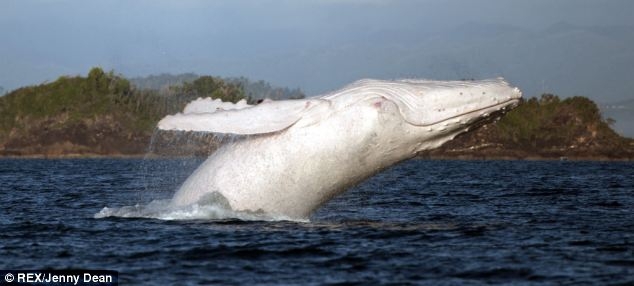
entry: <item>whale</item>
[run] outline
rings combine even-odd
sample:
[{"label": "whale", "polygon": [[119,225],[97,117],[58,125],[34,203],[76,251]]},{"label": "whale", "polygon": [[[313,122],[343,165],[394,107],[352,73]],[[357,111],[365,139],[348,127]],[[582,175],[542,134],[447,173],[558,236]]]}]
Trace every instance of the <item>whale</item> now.
[{"label": "whale", "polygon": [[417,153],[435,148],[485,121],[497,118],[517,105],[522,95],[521,91],[501,78],[474,81],[440,81],[416,79],[388,80],[365,79],[354,82],[338,90],[319,96],[302,99],[273,101],[267,100],[254,106],[243,101],[231,103],[209,98],[199,98],[189,103],[182,112],[164,117],[158,124],[159,130],[170,130],[213,133],[235,136],[235,140],[218,148],[189,176],[176,192],[170,202],[171,207],[186,206],[212,200],[221,201],[235,211],[255,212],[288,219],[306,220],[316,210],[334,197],[379,172],[402,161],[415,157]]}]

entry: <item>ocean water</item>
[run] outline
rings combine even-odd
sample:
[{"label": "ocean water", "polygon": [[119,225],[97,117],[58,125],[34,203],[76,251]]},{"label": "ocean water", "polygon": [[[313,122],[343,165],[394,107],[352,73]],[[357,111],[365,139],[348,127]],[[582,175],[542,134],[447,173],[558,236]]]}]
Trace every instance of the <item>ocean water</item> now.
[{"label": "ocean water", "polygon": [[494,283],[521,285],[585,284],[590,285],[634,285],[634,162],[446,161],[410,160],[381,173],[327,204],[306,221],[274,221],[236,215],[209,207],[161,213],[161,207],[200,161],[186,160],[81,159],[73,160],[3,160],[0,168],[0,269],[106,269],[120,271],[119,281],[125,285],[293,284],[312,285],[330,284],[471,285]]}]

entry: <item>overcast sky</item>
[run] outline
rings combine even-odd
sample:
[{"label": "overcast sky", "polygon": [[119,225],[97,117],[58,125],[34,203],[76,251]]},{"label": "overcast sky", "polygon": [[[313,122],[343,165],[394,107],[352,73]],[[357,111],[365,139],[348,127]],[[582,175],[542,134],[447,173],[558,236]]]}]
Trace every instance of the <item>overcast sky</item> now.
[{"label": "overcast sky", "polygon": [[191,72],[221,76],[246,76],[253,79],[262,79],[278,85],[301,88],[311,94],[326,92],[363,77],[390,78],[414,77],[434,79],[481,78],[503,76],[532,96],[544,92],[554,92],[563,96],[586,95],[600,102],[614,102],[634,98],[634,0],[491,0],[487,1],[465,0],[394,1],[370,0],[344,0],[298,1],[293,0],[215,1],[189,0],[172,1],[1,0],[0,5],[0,85],[7,89],[54,80],[61,75],[86,74],[90,67],[99,66],[129,76]]}]

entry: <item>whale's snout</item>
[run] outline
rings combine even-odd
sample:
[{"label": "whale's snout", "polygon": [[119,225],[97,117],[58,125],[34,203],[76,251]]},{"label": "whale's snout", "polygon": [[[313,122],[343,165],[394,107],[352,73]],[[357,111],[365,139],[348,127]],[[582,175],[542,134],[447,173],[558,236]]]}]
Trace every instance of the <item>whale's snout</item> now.
[{"label": "whale's snout", "polygon": [[433,125],[449,121],[462,123],[464,124],[488,117],[493,114],[500,114],[517,106],[522,95],[521,91],[516,87],[512,87],[502,80],[497,81],[485,82],[470,85],[458,86],[423,95],[425,96],[424,101],[433,107],[428,112],[427,125]]},{"label": "whale's snout", "polygon": [[471,99],[462,110],[458,111],[455,117],[457,119],[461,122],[469,124],[475,122],[480,122],[484,120],[496,118],[501,116],[512,109],[516,107],[519,103],[522,95],[518,88],[514,88],[508,92],[493,94],[488,96],[484,93],[481,97],[477,95],[476,99]]}]

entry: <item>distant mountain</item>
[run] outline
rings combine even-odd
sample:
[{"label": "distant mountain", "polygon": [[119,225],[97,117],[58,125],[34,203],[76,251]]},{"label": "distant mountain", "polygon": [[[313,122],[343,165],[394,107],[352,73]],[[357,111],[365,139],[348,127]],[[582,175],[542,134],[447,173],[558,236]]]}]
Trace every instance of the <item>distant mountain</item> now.
[{"label": "distant mountain", "polygon": [[224,80],[230,83],[236,84],[244,88],[245,96],[253,101],[255,101],[266,98],[275,100],[294,99],[300,99],[305,97],[305,95],[299,88],[291,89],[286,87],[282,88],[273,86],[269,83],[262,80],[257,81],[253,82],[243,76],[238,78],[225,78]]},{"label": "distant mountain", "polygon": [[420,77],[432,79],[453,79],[474,78],[478,79],[502,76],[521,88],[526,96],[537,96],[543,93],[553,93],[565,97],[578,95],[588,97],[598,102],[612,102],[634,96],[634,81],[630,79],[634,72],[634,27],[624,26],[579,26],[563,23],[559,23],[540,30],[522,28],[513,25],[474,22],[455,27],[439,28],[429,31],[420,31],[414,28],[395,31],[386,30],[372,31],[354,37],[331,41],[326,44],[312,43],[314,47],[308,46],[296,53],[290,52],[285,60],[271,63],[269,69],[287,71],[285,75],[271,75],[278,83],[299,85],[310,94],[323,93],[358,79],[366,77],[391,79],[395,78]]},{"label": "distant mountain", "polygon": [[419,46],[427,49],[415,48],[409,51],[405,46],[402,55],[421,59],[417,73],[446,78],[482,78],[503,76],[521,88],[526,96],[536,96],[543,93],[552,93],[564,96],[586,96],[597,101],[609,102],[633,95],[634,83],[630,78],[634,71],[634,55],[631,48],[634,43],[634,28],[617,26],[595,27],[576,26],[564,23],[555,24],[543,30],[529,30],[509,25],[501,25],[473,23],[458,27],[434,38],[430,38],[421,42]]},{"label": "distant mountain", "polygon": [[4,87],[0,86],[0,96],[5,94],[5,90]]},{"label": "distant mountain", "polygon": [[[290,99],[297,99],[304,98],[305,94],[298,88],[292,89],[272,86],[270,83],[260,80],[254,82],[242,76],[237,78],[223,78],[225,82],[241,86],[243,89],[246,97],[252,102],[262,99],[267,98],[275,100]],[[158,75],[152,75],[145,77],[137,77],[129,79],[135,88],[155,90],[160,92],[167,93],[171,87],[181,86],[185,83],[194,81],[200,77],[199,75],[192,73],[178,74],[174,75],[165,73]]]},{"label": "distant mountain", "polygon": [[154,90],[158,91],[167,89],[171,86],[181,85],[185,82],[191,82],[199,78],[200,76],[196,74],[192,73],[174,74],[163,73],[158,75],[151,75],[144,77],[134,77],[129,79],[133,86],[140,89],[147,89]]}]

